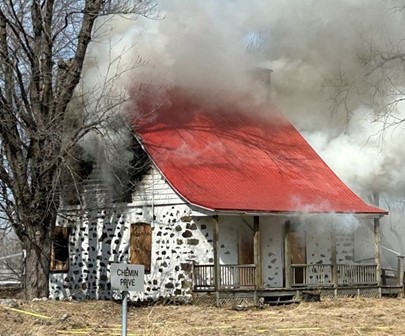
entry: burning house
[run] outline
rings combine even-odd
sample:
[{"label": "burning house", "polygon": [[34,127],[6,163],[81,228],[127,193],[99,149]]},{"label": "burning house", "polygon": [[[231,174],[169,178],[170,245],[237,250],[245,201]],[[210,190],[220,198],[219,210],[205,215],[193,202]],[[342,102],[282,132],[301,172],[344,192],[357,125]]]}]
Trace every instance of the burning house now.
[{"label": "burning house", "polygon": [[134,122],[134,132],[150,162],[126,202],[110,202],[101,178],[93,178],[83,197],[84,207],[67,206],[61,209],[57,225],[58,234],[51,265],[50,296],[55,299],[73,298],[110,299],[115,295],[110,285],[110,263],[123,262],[145,265],[145,292],[130,294],[131,300],[150,300],[165,299],[193,301],[210,300],[217,304],[245,300],[273,301],[282,297],[293,299],[310,290],[316,290],[323,295],[376,295],[400,293],[403,284],[386,282],[381,262],[379,219],[388,213],[377,206],[368,205],[339,179],[288,120],[272,104],[261,104],[240,95],[227,95],[220,92],[200,94],[186,90],[168,89],[158,105],[148,95],[139,100],[133,111],[143,116]]}]

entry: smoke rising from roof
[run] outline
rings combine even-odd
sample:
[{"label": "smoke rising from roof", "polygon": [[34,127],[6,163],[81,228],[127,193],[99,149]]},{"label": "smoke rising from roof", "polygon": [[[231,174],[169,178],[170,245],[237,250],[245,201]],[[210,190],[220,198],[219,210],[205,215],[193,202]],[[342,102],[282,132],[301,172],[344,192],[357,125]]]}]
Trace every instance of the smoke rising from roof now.
[{"label": "smoke rising from roof", "polygon": [[[258,65],[264,65],[273,69],[272,96],[274,100],[338,174],[358,192],[365,194],[378,191],[399,192],[403,187],[405,177],[401,176],[404,155],[401,143],[402,126],[386,130],[382,137],[383,123],[375,121],[375,116],[387,102],[388,97],[373,91],[376,82],[395,72],[396,68],[371,71],[377,65],[375,55],[379,52],[395,52],[402,35],[403,13],[394,10],[395,2],[368,1],[333,1],[329,0],[299,1],[217,1],[201,1],[170,1],[162,2],[165,19],[148,25],[158,24],[155,45],[164,48],[157,54],[165,56],[164,69],[175,84],[243,89],[251,85],[246,76],[248,70]],[[393,121],[401,115],[393,115],[388,121]],[[401,78],[395,78],[397,84],[402,84]],[[157,61],[155,69],[160,68]]]},{"label": "smoke rising from roof", "polygon": [[[375,116],[388,101],[386,97],[395,93],[392,89],[376,90],[375,83],[383,85],[389,74],[399,87],[404,83],[400,77],[394,77],[397,67],[378,69],[378,52],[393,53],[401,49],[403,12],[394,10],[395,1],[347,0],[343,1],[321,0],[304,1],[292,0],[256,0],[247,2],[240,0],[219,1],[215,0],[195,1],[166,0],[159,3],[161,11],[156,20],[139,17],[134,21],[120,15],[100,20],[96,31],[97,38],[88,55],[85,85],[89,91],[107,80],[119,100],[134,83],[172,84],[200,88],[208,87],[235,90],[245,90],[251,87],[247,71],[260,64],[273,69],[272,98],[344,181],[361,193],[380,191],[395,192],[402,190],[405,178],[400,173],[405,155],[400,144],[403,125],[386,130],[383,138],[381,132],[386,124],[375,122]],[[402,115],[392,115],[388,121],[396,121]]]},{"label": "smoke rising from roof", "polygon": [[[405,182],[405,176],[402,172],[405,163],[404,126],[397,121],[405,120],[405,106],[390,105],[393,99],[402,97],[405,86],[401,59],[385,64],[381,55],[388,58],[404,49],[403,31],[405,10],[396,10],[397,1],[363,0],[250,0],[205,0],[164,0],[159,2],[160,16],[153,20],[141,17],[131,20],[123,16],[108,17],[99,20],[95,40],[88,55],[83,85],[85,90],[90,91],[97,87],[99,95],[106,91],[100,83],[108,83],[108,103],[128,96],[128,91],[134,92],[134,83],[152,83],[157,86],[176,85],[199,88],[258,91],[249,80],[248,70],[261,65],[272,70],[272,99],[303,134],[322,157],[343,180],[364,198],[373,192],[385,192],[388,200],[397,200],[402,195]],[[93,107],[94,114],[101,109]]]}]

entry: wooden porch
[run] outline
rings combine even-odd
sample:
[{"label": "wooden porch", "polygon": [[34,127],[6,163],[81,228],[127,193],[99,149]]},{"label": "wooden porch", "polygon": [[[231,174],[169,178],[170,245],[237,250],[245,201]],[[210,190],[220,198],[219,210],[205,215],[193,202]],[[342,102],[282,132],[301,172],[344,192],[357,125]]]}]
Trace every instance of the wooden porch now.
[{"label": "wooden porch", "polygon": [[216,304],[220,306],[220,298],[225,297],[236,298],[240,296],[247,298],[253,298],[257,304],[260,299],[285,295],[291,298],[296,298],[309,291],[323,293],[329,296],[349,295],[364,294],[380,297],[386,294],[403,296],[404,288],[404,272],[403,257],[399,256],[396,270],[384,270],[381,266],[380,234],[379,219],[375,218],[373,222],[373,243],[374,257],[367,262],[363,261],[357,263],[352,260],[346,263],[338,262],[336,234],[332,226],[329,236],[330,263],[306,263],[304,258],[295,258],[294,256],[305,255],[305,250],[297,254],[297,245],[293,238],[296,233],[289,220],[284,223],[283,236],[282,256],[284,260],[282,268],[282,280],[276,285],[265,285],[264,269],[270,265],[263,263],[260,225],[258,216],[253,216],[252,230],[253,244],[253,262],[245,263],[225,264],[221,262],[219,254],[220,246],[219,221],[218,216],[213,216],[213,262],[209,264],[193,264],[193,291],[198,295],[205,293],[215,294]]},{"label": "wooden porch", "polygon": [[[336,268],[331,264],[290,265],[291,269],[289,273],[291,277],[286,283],[291,283],[290,287],[285,286],[281,288],[264,288],[256,285],[257,273],[255,264],[239,265],[219,265],[219,282],[215,278],[215,267],[211,264],[193,264],[193,290],[197,295],[205,293],[216,293],[218,302],[220,298],[250,298],[256,300],[262,297],[265,302],[273,298],[288,297],[289,299],[298,298],[309,291],[318,293],[330,297],[335,297],[340,295],[353,296],[364,294],[379,297],[386,295],[402,296],[404,289],[404,278],[403,257],[398,257],[398,268],[394,270],[383,269],[380,283],[378,282],[377,264],[338,264]],[[217,290],[216,286],[217,282],[219,286]]]},{"label": "wooden porch", "polygon": [[[319,288],[324,287],[367,286],[377,286],[379,282],[377,278],[377,265],[373,264],[338,264],[335,272],[333,264],[314,264],[310,265],[291,265],[291,277],[290,281],[293,287]],[[256,267],[253,263],[246,265],[220,265],[220,273],[219,290],[244,289],[265,289],[260,287],[255,287],[256,271]],[[193,271],[193,287],[194,291],[215,291],[215,269],[214,265],[209,265],[195,264]],[[381,284],[383,286],[399,286],[403,285],[403,277],[397,275],[403,274],[403,269],[402,262],[398,262],[398,270],[383,270],[384,275]],[[284,289],[292,289],[285,286]]]}]

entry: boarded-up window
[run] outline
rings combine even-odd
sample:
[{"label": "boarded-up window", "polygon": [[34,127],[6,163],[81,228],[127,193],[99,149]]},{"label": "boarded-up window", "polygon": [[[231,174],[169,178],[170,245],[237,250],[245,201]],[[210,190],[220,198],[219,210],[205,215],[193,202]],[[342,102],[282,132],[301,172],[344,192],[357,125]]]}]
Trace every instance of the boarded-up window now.
[{"label": "boarded-up window", "polygon": [[53,272],[67,272],[69,268],[69,233],[68,228],[64,227],[55,227],[53,235],[52,247],[51,252],[51,257],[50,270]]},{"label": "boarded-up window", "polygon": [[145,269],[145,273],[150,273],[151,269],[151,254],[152,238],[152,234],[151,225],[146,223],[137,223],[131,225],[130,250],[130,260],[131,264],[135,264],[144,265]]}]

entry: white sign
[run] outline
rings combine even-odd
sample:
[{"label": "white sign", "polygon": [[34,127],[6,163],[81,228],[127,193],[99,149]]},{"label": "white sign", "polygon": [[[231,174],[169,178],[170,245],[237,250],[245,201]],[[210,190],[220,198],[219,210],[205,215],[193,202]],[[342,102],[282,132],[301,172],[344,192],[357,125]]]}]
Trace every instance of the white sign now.
[{"label": "white sign", "polygon": [[128,291],[144,291],[144,265],[125,264],[113,263],[110,270],[111,276],[111,288],[115,290]]}]

